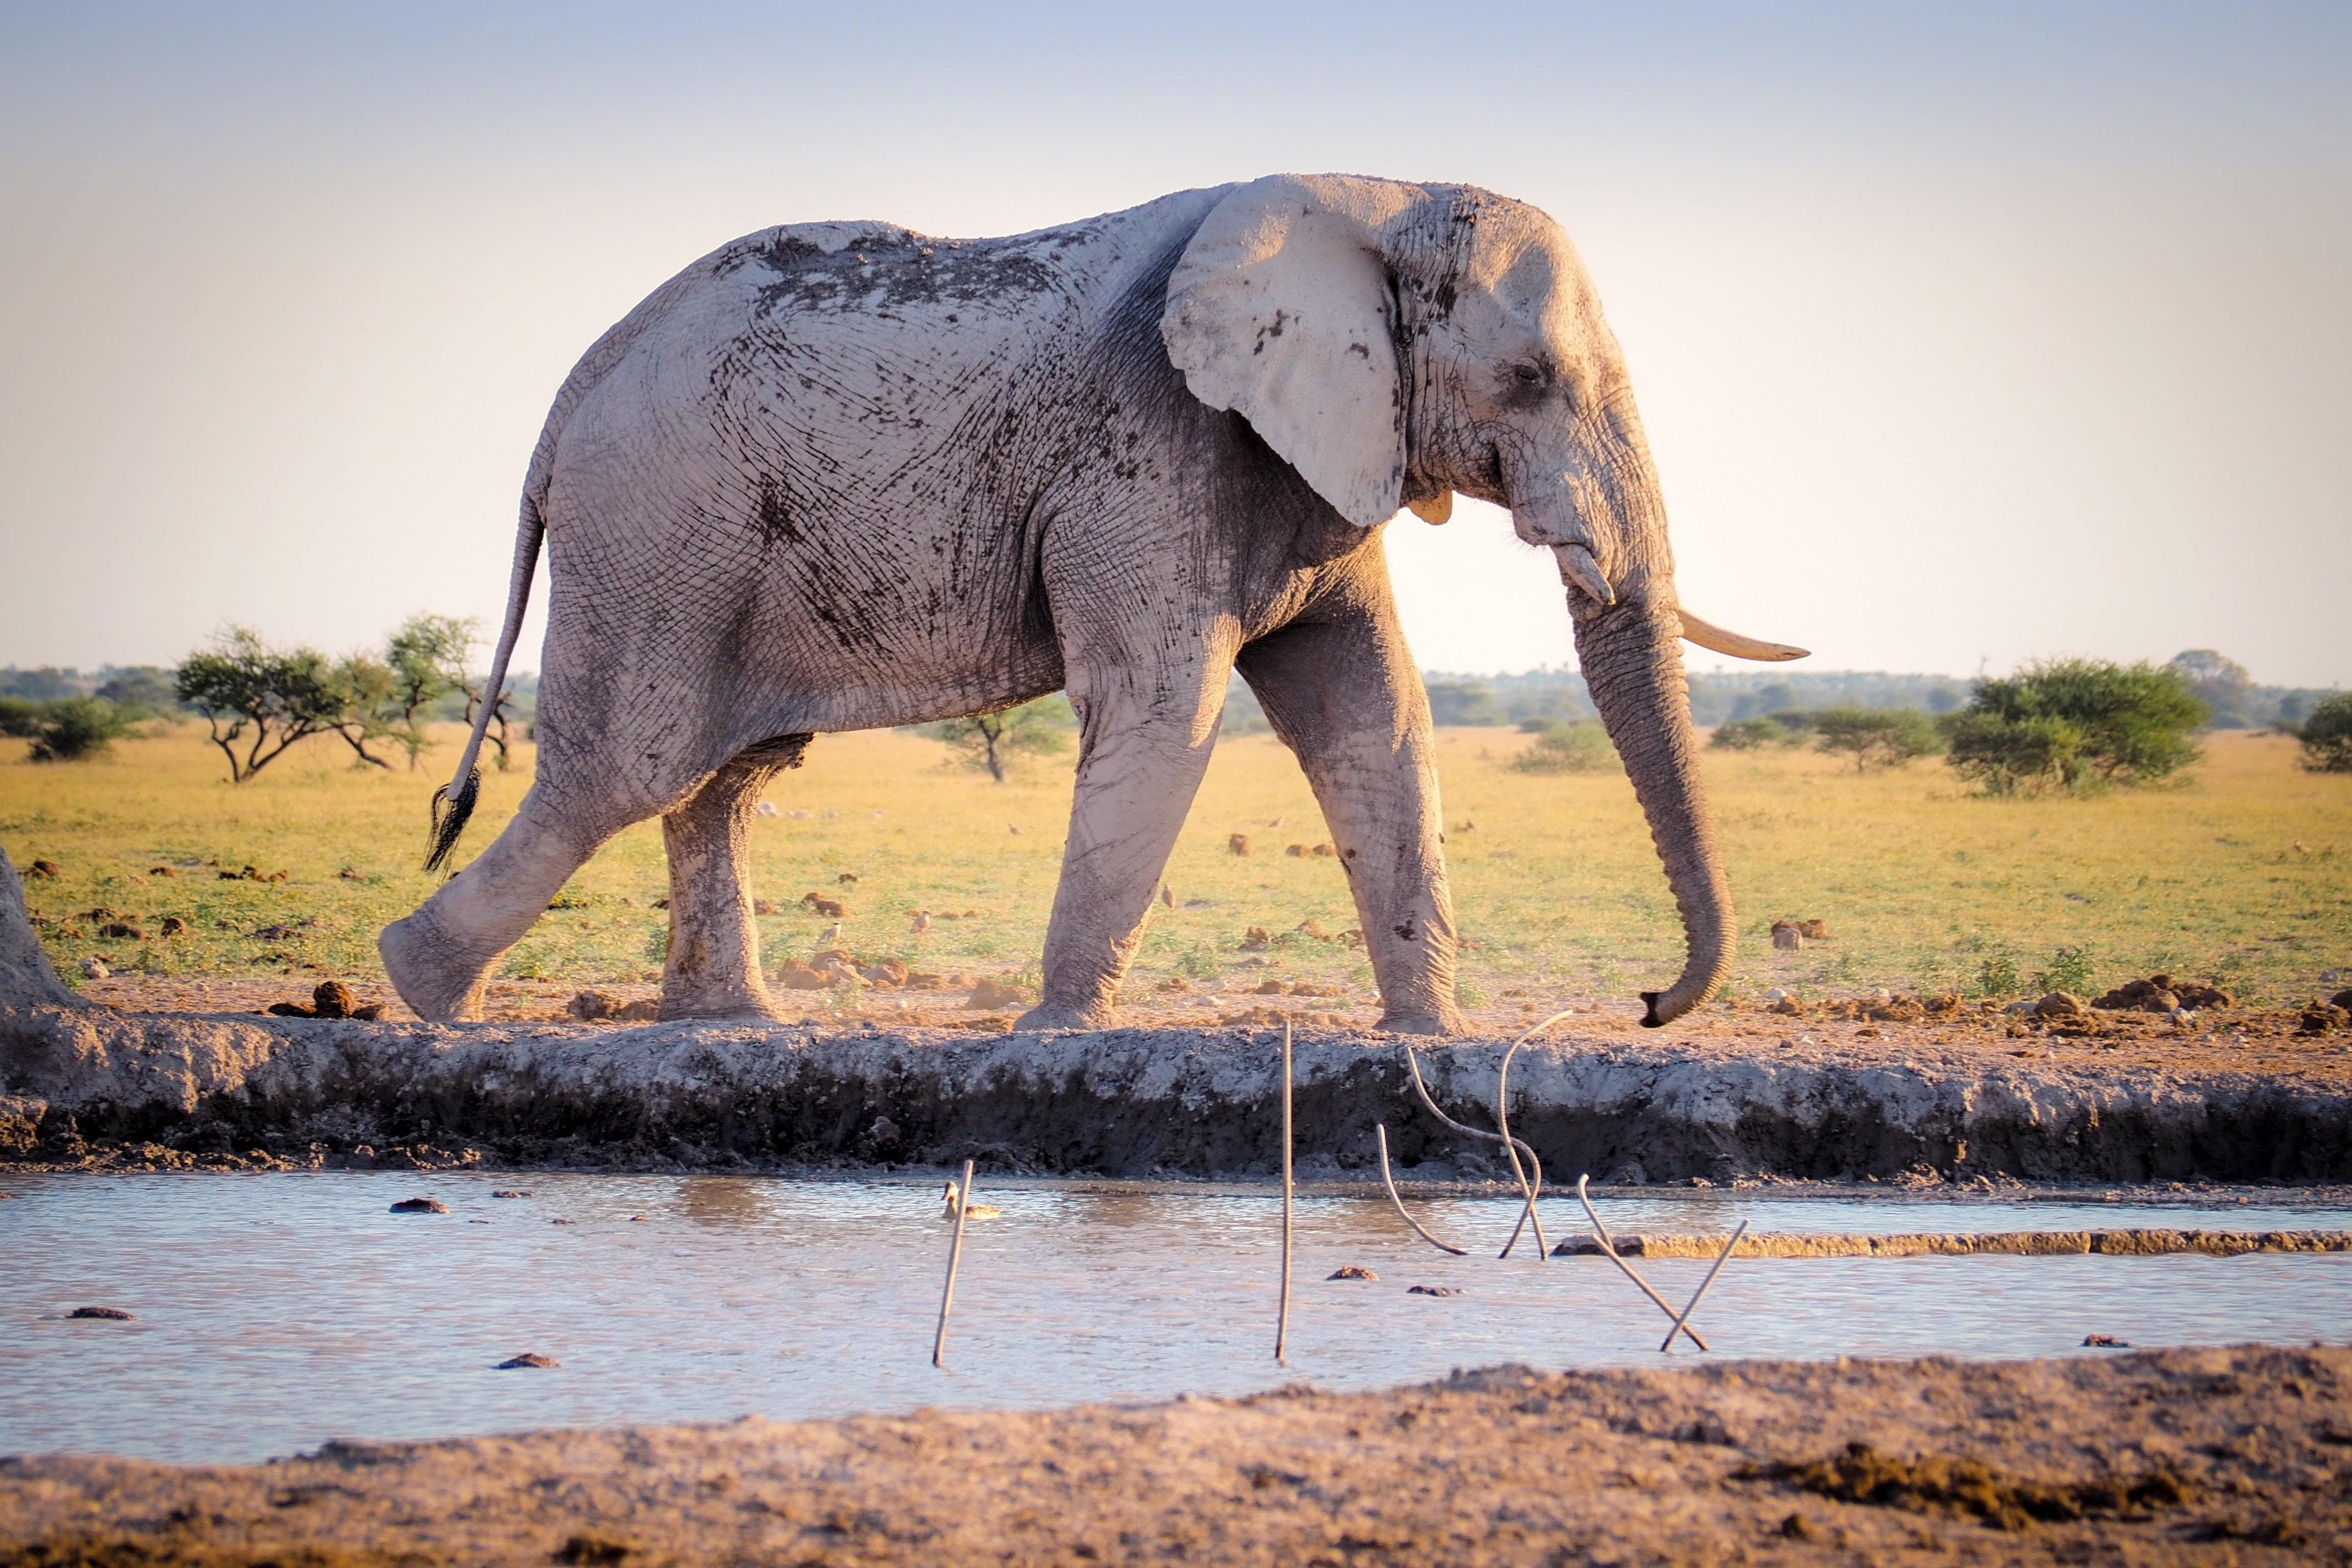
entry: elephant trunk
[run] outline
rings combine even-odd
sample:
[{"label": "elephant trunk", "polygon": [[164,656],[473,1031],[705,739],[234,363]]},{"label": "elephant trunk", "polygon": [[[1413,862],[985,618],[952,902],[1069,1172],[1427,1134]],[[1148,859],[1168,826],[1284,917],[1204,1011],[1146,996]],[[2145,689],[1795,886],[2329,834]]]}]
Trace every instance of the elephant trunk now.
[{"label": "elephant trunk", "polygon": [[1591,695],[1634,785],[1685,928],[1687,957],[1680,977],[1664,992],[1644,992],[1644,1026],[1658,1027],[1703,1004],[1726,980],[1734,956],[1734,916],[1714,830],[1697,779],[1696,748],[1679,643],[1681,630],[1670,586],[1655,585],[1651,592],[1622,598],[1612,606],[1577,605],[1576,641]]}]

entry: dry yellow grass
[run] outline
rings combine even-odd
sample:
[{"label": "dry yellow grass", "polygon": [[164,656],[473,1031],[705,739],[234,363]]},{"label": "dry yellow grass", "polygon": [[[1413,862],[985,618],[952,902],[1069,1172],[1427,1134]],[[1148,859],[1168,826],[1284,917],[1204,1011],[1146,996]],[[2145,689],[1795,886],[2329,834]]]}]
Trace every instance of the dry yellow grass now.
[{"label": "dry yellow grass", "polygon": [[[1740,988],[2030,989],[2045,972],[2102,987],[2157,969],[2224,980],[2267,1000],[2311,996],[2323,969],[2352,966],[2352,779],[2300,772],[2287,740],[2224,734],[2177,787],[2077,800],[2004,801],[1974,798],[1939,764],[1866,776],[1811,753],[1708,754],[1706,765],[1742,917]],[[199,730],[185,727],[79,765],[26,765],[18,742],[0,752],[0,841],[21,869],[38,857],[59,863],[62,876],[28,884],[59,969],[94,953],[125,973],[251,975],[279,970],[380,978],[373,933],[425,897],[435,882],[418,871],[428,797],[454,754],[453,730],[418,774],[355,769],[337,741],[312,740],[246,786],[231,788]],[[811,950],[827,922],[793,904],[814,890],[849,904],[844,945],[932,968],[1034,974],[1057,868],[1070,783],[1066,756],[1003,786],[944,764],[941,746],[909,735],[871,733],[823,737],[768,795],[783,813],[755,824],[755,892],[789,911],[759,921],[767,962]],[[1504,729],[1440,732],[1451,866],[1466,951],[1464,996],[1473,1005],[1507,993],[1622,995],[1669,977],[1680,953],[1674,908],[1622,776],[1531,776],[1507,766],[1527,742]],[[1174,909],[1155,903],[1131,995],[1171,975],[1224,971],[1250,925],[1276,933],[1279,972],[1369,993],[1368,967],[1348,947],[1287,934],[1310,919],[1334,934],[1356,924],[1338,862],[1283,852],[1328,836],[1297,768],[1279,744],[1263,734],[1223,741],[1167,874]],[[504,965],[507,977],[593,984],[657,978],[667,924],[652,902],[667,892],[657,823],[644,823],[608,844]],[[511,811],[530,776],[527,746],[510,773],[493,773],[460,858],[476,852]],[[1765,931],[1780,914],[1826,919],[1833,940],[1798,953],[1774,953]],[[145,939],[100,939],[86,912],[105,905],[143,928]],[[215,865],[287,872],[284,883],[221,880]],[[915,936],[909,919],[919,909],[958,915]],[[182,936],[155,935],[165,914],[189,923]],[[1246,859],[1226,848],[1235,831],[1253,841]]]}]

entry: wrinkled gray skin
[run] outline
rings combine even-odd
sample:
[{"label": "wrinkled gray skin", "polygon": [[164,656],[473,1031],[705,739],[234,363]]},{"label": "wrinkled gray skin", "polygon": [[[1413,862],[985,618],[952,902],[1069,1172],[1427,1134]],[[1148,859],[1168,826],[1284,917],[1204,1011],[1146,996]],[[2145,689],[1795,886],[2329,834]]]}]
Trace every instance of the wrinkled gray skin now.
[{"label": "wrinkled gray skin", "polygon": [[878,224],[792,225],[735,241],[669,281],[592,349],[560,392],[530,470],[503,657],[510,650],[542,528],[551,580],[533,788],[495,843],[380,943],[393,983],[425,1019],[474,1017],[486,974],[588,855],[625,825],[661,814],[670,852],[672,933],[663,1017],[775,1016],[756,961],[743,849],[754,801],[814,735],[983,713],[1066,687],[1083,730],[1071,827],[1030,1029],[1107,1026],[1158,879],[1212,750],[1230,669],[1237,666],[1311,780],[1349,876],[1391,1030],[1454,1033],[1456,931],[1443,862],[1429,711],[1392,603],[1380,528],[1402,502],[1436,514],[1456,492],[1508,507],[1523,540],[1555,548],[1591,695],[1632,777],[1685,925],[1688,962],[1646,1019],[1670,1020],[1715,991],[1732,954],[1730,900],[1695,768],[1664,511],[1621,355],[1572,246],[1544,213],[1475,188],[1276,175],[1011,239],[939,241]]}]

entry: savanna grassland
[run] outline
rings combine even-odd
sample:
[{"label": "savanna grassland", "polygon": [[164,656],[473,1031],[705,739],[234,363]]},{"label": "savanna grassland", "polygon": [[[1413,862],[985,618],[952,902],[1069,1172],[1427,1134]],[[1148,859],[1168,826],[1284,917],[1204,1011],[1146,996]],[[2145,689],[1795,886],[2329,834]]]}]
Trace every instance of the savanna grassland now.
[{"label": "savanna grassland", "polygon": [[[1873,988],[2000,995],[2104,988],[2155,970],[2218,981],[2265,1003],[2324,995],[2321,970],[2352,967],[2352,779],[2301,771],[2289,739],[2225,733],[2206,737],[2204,759],[2169,787],[2057,800],[1982,800],[1935,761],[1870,774],[1811,751],[1706,752],[1705,765],[1742,920],[1735,996],[1777,984],[1816,995]],[[332,737],[315,739],[236,788],[198,728],[184,727],[77,764],[27,764],[17,742],[0,754],[0,842],[20,869],[47,859],[60,874],[26,884],[47,951],[69,981],[90,955],[128,977],[275,977],[295,996],[328,976],[382,991],[373,936],[436,885],[419,868],[429,796],[456,753],[453,727],[415,773],[358,768]],[[867,961],[896,956],[918,970],[1034,980],[1068,808],[1071,757],[1048,758],[1003,785],[950,763],[942,745],[910,734],[821,737],[803,768],[780,777],[754,829],[754,891],[779,909],[757,922],[767,965],[814,953],[832,921],[796,902],[815,892],[848,905],[836,944]],[[1673,904],[1622,774],[1535,775],[1510,767],[1528,741],[1504,728],[1439,731],[1450,864],[1462,933],[1464,1002],[1501,1013],[1567,997],[1617,998],[1672,977],[1681,946]],[[1280,743],[1263,734],[1223,740],[1154,904],[1129,998],[1176,1002],[1193,990],[1252,990],[1270,974],[1332,993],[1348,1018],[1373,1001],[1368,965],[1341,937],[1356,922],[1337,860],[1286,852],[1328,837],[1302,775]],[[569,987],[656,981],[667,930],[659,824],[648,821],[607,844],[502,965],[505,978]],[[520,746],[511,771],[492,771],[459,860],[479,852],[527,788],[531,751]],[[1777,953],[1767,929],[1781,915],[1827,921],[1831,940]],[[799,992],[803,1011],[855,1009],[856,998]],[[1244,947],[1252,926],[1271,937],[1264,951]],[[100,936],[118,918],[143,936]]]}]

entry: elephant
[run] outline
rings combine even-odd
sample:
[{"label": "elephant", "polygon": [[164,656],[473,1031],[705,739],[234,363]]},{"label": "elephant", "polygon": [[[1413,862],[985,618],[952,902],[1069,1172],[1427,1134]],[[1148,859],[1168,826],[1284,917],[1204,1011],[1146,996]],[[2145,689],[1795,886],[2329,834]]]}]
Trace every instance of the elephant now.
[{"label": "elephant", "polygon": [[[875,221],[784,225],[727,244],[665,283],[593,346],[562,386],[529,466],[491,689],[502,689],[543,542],[551,578],[532,786],[493,843],[379,939],[391,982],[425,1019],[478,1018],[486,974],[600,843],[633,822],[661,816],[672,879],[662,1019],[776,1018],[757,959],[744,852],[758,796],[821,733],[985,714],[1065,689],[1080,727],[1074,805],[1043,957],[1042,997],[1016,1030],[1107,1028],[1159,879],[1209,758],[1236,669],[1315,790],[1358,908],[1388,1031],[1461,1033],[1431,715],[1391,599],[1381,530],[1402,509],[1441,524],[1457,493],[1508,507],[1517,538],[1550,551],[1593,702],[1630,774],[1685,930],[1681,975],[1643,1000],[1651,1027],[1700,1006],[1723,982],[1735,947],[1731,898],[1697,772],[1679,640],[1745,658],[1801,657],[1803,651],[1723,632],[1679,607],[1659,486],[1620,350],[1568,235],[1541,210],[1468,185],[1288,174],[1173,194],[1113,214],[1003,239],[944,240]],[[480,716],[436,812],[431,867],[448,855],[477,798]]]}]

